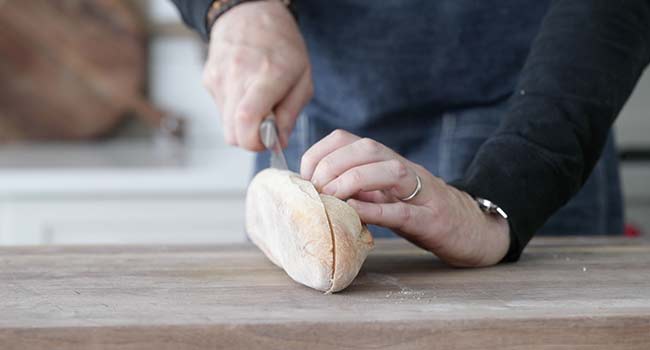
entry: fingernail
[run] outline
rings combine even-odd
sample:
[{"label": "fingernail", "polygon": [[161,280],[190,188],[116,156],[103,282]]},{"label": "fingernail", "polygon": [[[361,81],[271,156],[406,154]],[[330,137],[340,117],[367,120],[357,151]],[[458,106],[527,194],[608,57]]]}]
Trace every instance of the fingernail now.
[{"label": "fingernail", "polygon": [[336,182],[331,182],[325,186],[322,191],[325,194],[334,195],[337,191],[338,186]]}]

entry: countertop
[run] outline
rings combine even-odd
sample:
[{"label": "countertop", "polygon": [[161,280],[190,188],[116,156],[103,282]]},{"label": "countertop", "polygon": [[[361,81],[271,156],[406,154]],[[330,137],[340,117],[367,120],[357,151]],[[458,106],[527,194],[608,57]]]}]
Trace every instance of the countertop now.
[{"label": "countertop", "polygon": [[275,348],[282,349],[415,348],[509,349],[530,348],[647,349],[650,342],[650,242],[637,239],[576,238],[535,239],[520,262],[479,269],[459,269],[446,266],[431,255],[401,240],[389,241],[379,240],[354,283],[342,293],[326,295],[293,282],[283,271],[273,265],[254,247],[246,244],[222,246],[53,246],[0,248],[0,342],[2,349],[80,349],[93,348],[132,349]]},{"label": "countertop", "polygon": [[208,144],[181,144],[168,140],[152,141],[112,141],[88,143],[55,143],[6,145],[0,149],[0,197],[33,196],[40,198],[51,196],[161,194],[183,194],[244,193],[252,174],[253,153],[222,145]]}]

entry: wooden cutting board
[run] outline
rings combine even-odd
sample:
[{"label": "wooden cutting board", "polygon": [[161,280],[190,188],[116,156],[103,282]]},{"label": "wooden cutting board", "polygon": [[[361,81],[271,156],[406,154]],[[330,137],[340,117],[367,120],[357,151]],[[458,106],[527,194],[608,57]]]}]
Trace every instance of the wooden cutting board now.
[{"label": "wooden cutting board", "polygon": [[134,9],[127,5],[127,1],[109,0],[57,0],[39,1],[5,0],[0,2],[0,143],[27,139],[48,140],[92,138],[110,132],[133,109],[144,110],[150,120],[158,117],[142,96],[146,72],[145,30]]},{"label": "wooden cutting board", "polygon": [[647,349],[650,342],[650,245],[647,241],[585,238],[535,240],[519,263],[480,269],[458,269],[447,267],[430,255],[402,241],[379,241],[359,276],[348,290],[327,296],[291,281],[284,272],[273,265],[255,248],[248,245],[190,247],[29,247],[0,249],[0,349],[221,349],[378,349]]}]

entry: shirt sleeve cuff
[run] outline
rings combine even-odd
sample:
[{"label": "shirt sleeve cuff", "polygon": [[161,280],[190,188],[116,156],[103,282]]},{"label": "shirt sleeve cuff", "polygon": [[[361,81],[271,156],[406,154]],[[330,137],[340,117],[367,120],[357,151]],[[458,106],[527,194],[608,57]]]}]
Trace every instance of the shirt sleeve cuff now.
[{"label": "shirt sleeve cuff", "polygon": [[208,11],[214,0],[192,0],[188,1],[174,1],[179,9],[182,18],[185,23],[199,33],[203,40],[208,41],[209,39],[209,28],[207,28],[206,17]]}]

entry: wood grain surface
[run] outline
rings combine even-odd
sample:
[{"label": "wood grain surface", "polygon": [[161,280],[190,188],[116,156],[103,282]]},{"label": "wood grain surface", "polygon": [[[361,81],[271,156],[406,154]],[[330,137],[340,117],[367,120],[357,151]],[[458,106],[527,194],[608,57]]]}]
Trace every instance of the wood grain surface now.
[{"label": "wood grain surface", "polygon": [[295,283],[251,245],[195,247],[21,247],[0,249],[0,349],[206,349],[233,348],[292,349],[538,349],[650,349],[650,244],[644,240],[590,238],[572,239],[535,240],[518,263],[480,269],[456,269],[445,266],[432,256],[402,241],[379,241],[354,283],[342,293],[325,295]]}]

